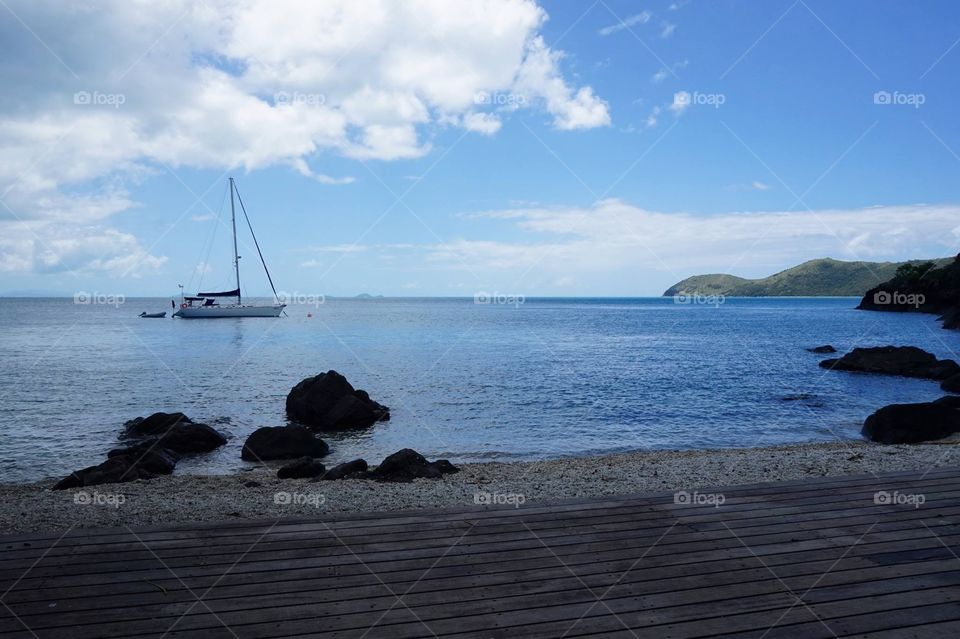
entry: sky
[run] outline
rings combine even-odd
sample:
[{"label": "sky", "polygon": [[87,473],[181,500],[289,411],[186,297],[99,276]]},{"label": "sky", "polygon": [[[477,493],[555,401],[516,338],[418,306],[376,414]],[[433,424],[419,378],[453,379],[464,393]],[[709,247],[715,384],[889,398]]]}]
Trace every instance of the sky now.
[{"label": "sky", "polygon": [[[2,0],[0,12],[0,291],[156,295],[232,286],[228,176],[234,176],[278,289],[288,295],[583,296],[654,296],[688,275],[720,272],[759,278],[813,258],[884,261],[953,255],[960,251],[960,84],[960,4],[947,0],[916,3],[903,0],[596,0],[411,0],[81,2]],[[241,271],[247,296],[270,293],[249,234],[240,220]]]}]

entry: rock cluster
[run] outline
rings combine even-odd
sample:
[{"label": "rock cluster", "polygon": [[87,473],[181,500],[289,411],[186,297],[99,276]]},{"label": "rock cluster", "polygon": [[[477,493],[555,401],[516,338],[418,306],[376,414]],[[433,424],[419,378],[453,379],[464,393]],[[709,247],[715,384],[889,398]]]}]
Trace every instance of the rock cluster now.
[{"label": "rock cluster", "polygon": [[165,413],[159,412],[146,417],[139,417],[125,423],[120,438],[126,440],[136,440],[131,445],[109,451],[107,460],[97,465],[75,471],[55,485],[53,489],[60,490],[107,483],[118,483],[150,478],[172,473],[181,455],[208,452],[226,444],[226,438],[208,425],[194,422],[182,413]]},{"label": "rock cluster", "polygon": [[857,348],[837,359],[822,360],[819,365],[824,368],[835,370],[876,373],[937,380],[944,380],[960,373],[960,366],[953,360],[940,360],[934,355],[916,347],[908,346],[881,346],[883,347]]}]

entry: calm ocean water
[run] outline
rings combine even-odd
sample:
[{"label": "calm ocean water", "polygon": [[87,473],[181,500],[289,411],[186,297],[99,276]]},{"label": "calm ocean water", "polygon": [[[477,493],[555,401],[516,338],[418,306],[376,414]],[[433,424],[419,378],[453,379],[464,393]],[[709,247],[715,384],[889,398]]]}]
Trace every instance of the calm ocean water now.
[{"label": "calm ocean water", "polygon": [[169,299],[128,299],[122,304],[76,304],[70,299],[0,299],[0,482],[19,482],[55,476],[102,461],[126,420],[157,411],[181,411],[230,435],[230,445],[212,454],[182,461],[177,472],[224,473],[244,468],[239,454],[244,438],[256,427],[285,424],[284,397],[301,378],[334,368],[392,410],[392,420],[365,431],[327,435],[333,462],[362,456],[374,462],[404,446],[453,461],[524,460],[642,449],[732,447],[856,438],[864,417],[890,402],[930,400],[941,395],[935,382],[823,371],[805,347],[831,342],[843,351],[856,345],[912,344],[953,359],[960,350],[960,333],[942,330],[933,316],[860,312],[852,299],[728,299],[721,305],[684,305],[663,299],[528,299],[523,304],[477,305],[470,299],[328,299],[319,306],[293,305],[285,319],[138,320],[139,311],[169,310]]}]

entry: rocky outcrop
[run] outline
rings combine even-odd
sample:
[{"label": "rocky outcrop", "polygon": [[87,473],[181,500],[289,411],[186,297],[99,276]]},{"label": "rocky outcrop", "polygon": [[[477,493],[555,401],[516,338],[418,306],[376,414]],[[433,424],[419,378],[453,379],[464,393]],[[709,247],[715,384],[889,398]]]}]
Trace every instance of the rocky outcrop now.
[{"label": "rocky outcrop", "polygon": [[354,389],[344,376],[333,370],[302,380],[289,393],[286,399],[286,411],[289,418],[320,431],[328,431],[368,427],[379,421],[387,421],[390,416],[388,408],[372,400],[365,391]]},{"label": "rocky outcrop", "polygon": [[821,361],[819,365],[825,369],[877,373],[938,380],[944,380],[960,373],[960,366],[952,360],[939,360],[932,354],[915,347],[884,346],[871,348],[857,348],[838,359],[828,359]]},{"label": "rocky outcrop", "polygon": [[225,444],[226,438],[208,425],[194,422],[182,413],[160,413],[139,417],[125,423],[120,439],[137,440],[134,444],[109,451],[107,460],[98,465],[75,471],[54,486],[58,490],[108,483],[118,483],[150,478],[172,473],[181,454],[209,452]]},{"label": "rocky outcrop", "polygon": [[147,417],[139,417],[124,424],[124,438],[149,438],[156,442],[155,446],[183,454],[209,452],[225,444],[227,440],[223,435],[208,425],[194,422],[182,413],[155,413]]},{"label": "rocky outcrop", "polygon": [[280,468],[277,473],[277,477],[281,479],[292,478],[313,478],[324,474],[325,468],[323,464],[310,457],[302,457]]},{"label": "rocky outcrop", "polygon": [[[908,444],[942,439],[960,431],[960,410],[954,402],[938,400],[934,402],[906,404],[894,404],[879,409],[865,420],[861,433],[871,440],[884,444]],[[958,398],[942,398],[952,400]]]},{"label": "rocky outcrop", "polygon": [[364,478],[369,464],[363,459],[356,459],[333,467],[326,471],[320,478],[324,480],[337,480],[351,478]]},{"label": "rocky outcrop", "polygon": [[150,479],[159,475],[172,473],[178,458],[169,451],[156,447],[151,443],[142,443],[131,447],[109,451],[107,460],[98,465],[75,471],[54,486],[54,490],[60,490],[109,483],[120,483],[143,479]]},{"label": "rocky outcrop", "polygon": [[241,454],[242,459],[252,461],[309,457],[313,458],[325,456],[329,451],[328,445],[311,431],[303,426],[292,425],[279,427],[262,427],[253,432],[244,443]]},{"label": "rocky outcrop", "polygon": [[825,354],[836,353],[837,349],[831,345],[823,345],[815,347],[805,349],[809,352],[819,354]]},{"label": "rocky outcrop", "polygon": [[863,310],[882,311],[935,313],[939,315],[945,329],[960,329],[960,254],[951,262],[939,267],[935,262],[909,263],[900,266],[892,278],[867,291],[857,308]]},{"label": "rocky outcrop", "polygon": [[408,482],[418,478],[425,478],[436,479],[445,474],[459,472],[458,468],[446,460],[438,460],[434,462],[428,462],[422,455],[407,447],[385,458],[381,464],[365,475],[369,478],[380,481],[395,482]]}]

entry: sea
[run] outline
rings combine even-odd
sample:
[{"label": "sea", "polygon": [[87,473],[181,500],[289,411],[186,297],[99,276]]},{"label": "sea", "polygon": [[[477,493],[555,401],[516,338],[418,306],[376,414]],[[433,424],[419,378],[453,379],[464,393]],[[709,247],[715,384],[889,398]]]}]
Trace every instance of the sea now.
[{"label": "sea", "polygon": [[[410,447],[429,457],[461,462],[538,460],[642,450],[725,448],[859,439],[862,422],[871,412],[888,403],[932,400],[943,395],[934,381],[821,370],[809,347],[830,343],[843,352],[856,346],[915,345],[941,356],[960,359],[960,332],[943,330],[933,315],[857,311],[855,298],[527,298],[499,296],[480,298],[310,298],[291,304],[281,319],[171,320],[170,300],[91,295],[84,298],[2,298],[0,311],[0,483],[21,483],[57,477],[104,460],[127,420],[159,411],[180,411],[225,433],[230,443],[217,451],[181,460],[177,473],[230,474],[252,466],[239,458],[243,441],[256,427],[285,425],[284,396],[299,380],[334,368],[391,410],[392,419],[367,429],[324,434],[331,448],[328,464],[363,457],[372,464],[398,449]],[[138,313],[165,311],[166,319],[139,319]]]}]

